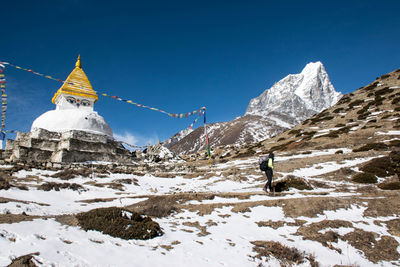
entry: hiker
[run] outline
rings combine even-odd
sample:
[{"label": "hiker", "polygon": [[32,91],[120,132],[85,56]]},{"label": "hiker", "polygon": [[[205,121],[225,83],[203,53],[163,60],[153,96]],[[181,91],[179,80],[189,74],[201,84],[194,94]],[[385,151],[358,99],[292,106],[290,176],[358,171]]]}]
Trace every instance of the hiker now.
[{"label": "hiker", "polygon": [[272,183],[273,171],[274,165],[273,167],[274,159],[274,154],[271,152],[268,157],[268,158],[264,156],[259,159],[260,169],[265,172],[266,175],[268,180],[264,187],[263,188],[264,191],[267,192],[267,187],[271,193],[272,191]]}]

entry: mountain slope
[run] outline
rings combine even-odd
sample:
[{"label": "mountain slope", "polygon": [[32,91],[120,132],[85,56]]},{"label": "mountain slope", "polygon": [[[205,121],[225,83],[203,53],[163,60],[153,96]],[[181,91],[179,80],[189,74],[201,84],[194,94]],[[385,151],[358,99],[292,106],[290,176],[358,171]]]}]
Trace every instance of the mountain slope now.
[{"label": "mountain slope", "polygon": [[[208,134],[211,146],[218,146],[232,144],[239,144],[239,145],[261,141],[289,129],[313,115],[334,104],[342,97],[341,93],[336,92],[330,81],[327,73],[321,62],[307,64],[300,74],[291,74],[274,84],[271,88],[266,90],[258,97],[251,100],[247,108],[245,115],[228,122],[214,123],[209,125]],[[180,140],[168,146],[174,152],[180,154],[186,154],[195,152],[205,148],[205,137],[203,127],[200,127]]]}]

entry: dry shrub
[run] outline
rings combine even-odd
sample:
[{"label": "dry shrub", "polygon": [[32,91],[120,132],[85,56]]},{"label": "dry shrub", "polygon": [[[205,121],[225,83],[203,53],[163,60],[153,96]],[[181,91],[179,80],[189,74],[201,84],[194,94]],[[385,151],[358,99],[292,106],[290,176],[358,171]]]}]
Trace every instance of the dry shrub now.
[{"label": "dry shrub", "polygon": [[300,134],[302,130],[300,129],[294,129],[292,130],[291,130],[287,133],[291,135],[296,135]]},{"label": "dry shrub", "polygon": [[389,75],[391,74],[386,74],[379,77],[381,79],[385,79],[391,76]]},{"label": "dry shrub", "polygon": [[293,140],[288,142],[287,142],[283,144],[271,147],[271,149],[269,150],[274,151],[282,151],[287,149],[287,145],[288,146],[294,142],[296,141]]},{"label": "dry shrub", "polygon": [[40,190],[49,191],[54,189],[56,191],[60,191],[60,189],[70,189],[76,191],[85,191],[85,189],[80,185],[75,183],[69,184],[71,183],[64,183],[46,182],[48,183],[44,183],[37,188]]},{"label": "dry shrub", "polygon": [[85,230],[95,230],[114,237],[118,237],[126,240],[133,239],[139,239],[144,240],[153,238],[162,235],[163,233],[158,223],[153,221],[150,217],[140,215],[140,214],[119,208],[115,207],[109,208],[101,208],[82,213],[76,215],[80,226]]},{"label": "dry shrub", "polygon": [[361,114],[356,118],[359,120],[365,120],[370,114],[370,112],[366,112],[366,113]]},{"label": "dry shrub", "polygon": [[359,100],[356,100],[352,102],[348,105],[350,109],[354,108],[356,106],[360,106],[363,102],[364,104],[364,100],[363,100],[357,99]]},{"label": "dry shrub", "polygon": [[365,91],[369,91],[373,89],[377,86],[378,82],[375,82],[365,87],[364,88]]},{"label": "dry shrub", "polygon": [[87,177],[89,177],[92,173],[93,172],[89,169],[80,169],[76,170],[72,169],[68,169],[61,171],[54,174],[51,177],[55,178],[59,178],[63,180],[69,180],[74,178],[78,176]]},{"label": "dry shrub", "polygon": [[361,169],[362,171],[370,173],[380,177],[388,177],[400,172],[400,152],[398,151],[392,151],[389,155],[389,156],[378,158],[373,159],[367,162]]},{"label": "dry shrub", "polygon": [[343,104],[347,103],[351,101],[351,97],[347,94],[348,95],[344,95],[337,103],[337,105]]},{"label": "dry shrub", "polygon": [[34,252],[36,253],[33,253],[21,256],[16,258],[12,260],[12,263],[7,267],[35,267],[37,266],[32,258],[36,255],[37,256],[41,254],[38,252]]},{"label": "dry shrub", "polygon": [[394,98],[391,104],[394,105],[398,104],[399,102],[400,104],[400,97],[396,97],[398,98]]},{"label": "dry shrub", "polygon": [[0,190],[7,190],[11,187],[9,183],[7,178],[1,177],[0,178]]},{"label": "dry shrub", "polygon": [[329,228],[337,229],[342,227],[347,228],[352,228],[352,223],[347,221],[341,220],[323,220],[323,221],[311,223],[312,224],[304,224],[297,229],[296,235],[303,236],[303,239],[309,240],[316,241],[322,244],[323,246],[328,247],[330,242],[337,242],[340,237],[337,233],[331,230],[324,233],[326,234],[321,234],[320,231]]},{"label": "dry shrub", "polygon": [[280,261],[283,266],[288,266],[292,264],[296,264],[303,263],[305,258],[305,253],[300,251],[293,247],[288,247],[278,242],[270,241],[252,241],[251,243],[254,245],[253,250],[257,253],[256,258],[260,259],[265,256],[268,260],[271,256],[275,258]]},{"label": "dry shrub", "polygon": [[363,251],[368,260],[369,260],[376,264],[380,261],[394,261],[399,259],[400,255],[396,248],[400,245],[393,237],[389,236],[383,236],[379,237],[377,233],[371,232],[367,232],[360,229],[356,229],[352,232],[348,233],[341,238],[345,241],[348,241],[349,244],[359,250]]},{"label": "dry shrub", "polygon": [[400,188],[400,182],[398,181],[394,181],[390,182],[387,182],[378,184],[378,186],[380,189],[387,190],[399,190]]},{"label": "dry shrub", "polygon": [[337,138],[340,136],[334,131],[333,131],[329,133],[324,135],[319,136],[316,138],[322,138],[326,137],[333,138]]},{"label": "dry shrub", "polygon": [[290,175],[279,181],[273,183],[273,187],[275,188],[275,192],[289,191],[290,188],[295,188],[299,190],[313,190],[312,186],[308,184],[305,180],[305,179]]},{"label": "dry shrub", "polygon": [[232,157],[235,158],[240,158],[254,156],[256,153],[253,149],[249,148],[251,149],[247,149],[244,151],[240,152],[234,156]]},{"label": "dry shrub", "polygon": [[341,108],[338,108],[332,111],[334,113],[339,113],[345,110],[343,109],[345,108],[339,107]]},{"label": "dry shrub", "polygon": [[368,173],[359,173],[355,175],[354,175],[351,180],[354,182],[361,183],[377,183],[377,178],[374,174]]},{"label": "dry shrub", "polygon": [[381,89],[376,91],[375,94],[376,95],[383,95],[391,93],[395,90],[393,89],[388,88],[390,87],[385,87]]},{"label": "dry shrub", "polygon": [[332,120],[334,117],[335,116],[331,116],[327,115],[329,116],[318,116],[311,119],[312,124],[315,124],[319,122]]},{"label": "dry shrub", "polygon": [[382,143],[371,143],[355,149],[353,149],[353,152],[359,152],[373,150],[384,150],[388,149],[388,146],[386,144]]}]

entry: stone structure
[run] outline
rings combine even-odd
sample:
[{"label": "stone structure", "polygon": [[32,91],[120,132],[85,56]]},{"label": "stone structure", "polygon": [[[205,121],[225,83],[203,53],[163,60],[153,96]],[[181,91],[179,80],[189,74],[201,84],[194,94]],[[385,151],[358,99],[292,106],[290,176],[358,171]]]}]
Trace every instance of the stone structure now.
[{"label": "stone structure", "polygon": [[6,161],[16,162],[20,161],[25,162],[53,162],[57,163],[76,162],[97,161],[127,163],[132,162],[131,152],[122,147],[121,143],[116,141],[108,136],[83,131],[73,130],[60,133],[56,132],[52,132],[42,129],[36,129],[28,133],[18,132],[16,140],[7,140],[6,147],[3,156]]},{"label": "stone structure", "polygon": [[32,124],[31,131],[38,129],[44,129],[49,131],[62,133],[66,131],[75,130],[107,135],[111,137],[113,136],[112,130],[103,117],[98,114],[94,109],[94,104],[98,99],[98,97],[82,68],[81,61],[79,56],[74,69],[63,84],[54,95],[51,102],[56,105],[56,109],[48,111],[37,118]]},{"label": "stone structure", "polygon": [[76,162],[99,161],[123,163],[127,163],[132,162],[132,154],[122,146],[121,143],[114,140],[112,130],[103,117],[93,110],[94,103],[99,99],[82,68],[81,61],[79,56],[74,69],[63,84],[54,95],[52,102],[56,105],[56,109],[48,111],[40,116],[33,122],[30,133],[25,133],[19,132],[15,140],[7,140],[5,151],[3,153],[4,160],[15,162],[47,162],[59,163]]}]

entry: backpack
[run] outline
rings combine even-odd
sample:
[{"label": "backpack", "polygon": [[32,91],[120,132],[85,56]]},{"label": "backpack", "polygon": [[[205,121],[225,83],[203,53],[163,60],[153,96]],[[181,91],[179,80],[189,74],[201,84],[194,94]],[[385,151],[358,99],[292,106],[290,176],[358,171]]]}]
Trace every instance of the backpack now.
[{"label": "backpack", "polygon": [[266,171],[268,167],[268,161],[262,161],[260,165],[260,170],[262,171]]}]

